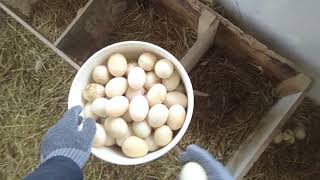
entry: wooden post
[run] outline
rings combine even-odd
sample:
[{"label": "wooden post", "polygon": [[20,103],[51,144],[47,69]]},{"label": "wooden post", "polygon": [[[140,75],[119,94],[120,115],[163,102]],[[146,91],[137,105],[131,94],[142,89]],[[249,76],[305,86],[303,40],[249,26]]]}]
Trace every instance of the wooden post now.
[{"label": "wooden post", "polygon": [[206,10],[203,10],[199,19],[198,32],[198,36],[197,40],[193,45],[188,51],[187,53],[181,60],[182,65],[184,66],[187,72],[190,72],[196,65],[200,60],[200,59],[207,51],[212,45],[214,41],[217,30],[219,25],[219,21],[217,19],[215,15]]}]

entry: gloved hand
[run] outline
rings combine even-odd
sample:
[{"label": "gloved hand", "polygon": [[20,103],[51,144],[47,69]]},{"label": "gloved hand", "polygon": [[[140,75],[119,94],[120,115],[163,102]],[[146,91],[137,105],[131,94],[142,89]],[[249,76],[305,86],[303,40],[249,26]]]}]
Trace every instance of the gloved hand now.
[{"label": "gloved hand", "polygon": [[[73,160],[81,169],[88,159],[90,155],[92,145],[94,136],[96,131],[95,121],[91,119],[85,119],[84,121],[79,115],[83,109],[79,106],[75,106],[68,110],[63,116],[57,123],[57,124],[50,128],[43,138],[41,145],[41,161],[42,163],[51,158],[57,156],[64,156]],[[83,121],[83,126],[81,130],[79,130],[79,125]]]},{"label": "gloved hand", "polygon": [[196,145],[192,144],[194,145],[189,145],[183,153],[182,152],[179,158],[183,165],[189,162],[195,162],[201,165],[205,170],[207,174],[208,178],[208,180],[232,180],[234,179],[227,170],[221,163],[214,159],[210,153]]}]

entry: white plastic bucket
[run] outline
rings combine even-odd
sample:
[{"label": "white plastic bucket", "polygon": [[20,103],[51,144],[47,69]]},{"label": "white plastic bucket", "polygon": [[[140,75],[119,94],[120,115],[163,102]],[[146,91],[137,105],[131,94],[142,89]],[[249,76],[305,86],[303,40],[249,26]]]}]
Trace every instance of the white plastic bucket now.
[{"label": "white plastic bucket", "polygon": [[119,148],[112,147],[108,147],[92,148],[92,153],[99,158],[107,162],[120,165],[133,165],[145,163],[156,159],[167,153],[169,151],[179,142],[185,133],[190,123],[192,116],[194,105],[194,98],[192,85],[189,77],[187,73],[181,64],[172,54],[160,47],[150,43],[137,41],[124,41],[126,42],[121,42],[110,45],[100,50],[94,54],[83,64],[73,80],[68,99],[68,108],[78,105],[84,107],[85,101],[82,96],[82,92],[85,87],[91,80],[91,73],[96,66],[102,64],[106,64],[108,57],[114,53],[120,53],[124,55],[128,60],[137,60],[140,54],[144,52],[149,52],[153,53],[159,57],[157,58],[164,58],[170,60],[174,64],[175,68],[180,75],[185,87],[188,100],[186,119],[182,127],[176,134],[172,141],[167,145],[158,150],[153,152],[149,152],[146,156],[138,158],[130,158],[124,155]]}]

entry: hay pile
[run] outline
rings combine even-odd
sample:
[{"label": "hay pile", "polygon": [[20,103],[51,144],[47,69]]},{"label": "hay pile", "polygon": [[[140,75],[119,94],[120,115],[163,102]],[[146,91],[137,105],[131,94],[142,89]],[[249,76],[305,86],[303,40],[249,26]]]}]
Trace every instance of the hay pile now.
[{"label": "hay pile", "polygon": [[254,165],[248,174],[245,179],[250,180],[255,180],[259,179],[268,180],[273,180],[277,179],[286,180],[303,180],[308,179],[313,180],[320,178],[320,135],[319,131],[320,127],[320,106],[316,104],[309,99],[305,99],[294,114],[289,120],[284,129],[288,128],[294,125],[298,122],[302,123],[306,126],[307,138],[301,141],[296,141],[293,145],[289,144],[283,144],[277,145],[271,144]]},{"label": "hay pile", "polygon": [[67,107],[67,96],[71,83],[76,71],[70,66],[65,63],[32,35],[1,11],[0,16],[0,40],[0,93],[0,135],[1,139],[0,144],[0,179],[19,179],[25,175],[31,170],[38,165],[40,141],[47,129],[54,124]]},{"label": "hay pile", "polygon": [[128,13],[116,24],[114,26],[115,30],[111,34],[107,44],[123,41],[132,40],[136,40],[149,42],[157,45],[167,50],[180,60],[183,56],[196,40],[196,34],[192,28],[187,25],[175,20],[173,15],[165,11],[160,7],[155,7],[148,3],[142,3],[139,1],[129,5],[130,9],[127,10]]},{"label": "hay pile", "polygon": [[78,9],[84,6],[88,0],[62,0],[64,1],[58,0],[41,0],[34,6],[32,15],[28,19],[31,24],[40,32],[46,36],[47,38],[53,42],[56,40],[72,21],[76,16]]}]

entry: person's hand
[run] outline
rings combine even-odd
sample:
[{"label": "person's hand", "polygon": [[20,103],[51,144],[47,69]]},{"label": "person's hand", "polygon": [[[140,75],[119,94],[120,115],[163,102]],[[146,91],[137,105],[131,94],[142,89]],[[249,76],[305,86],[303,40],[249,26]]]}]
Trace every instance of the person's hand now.
[{"label": "person's hand", "polygon": [[196,145],[192,144],[194,145],[189,145],[184,152],[180,154],[180,161],[184,164],[188,163],[189,162],[195,162],[201,165],[205,170],[207,174],[208,178],[208,180],[232,180],[234,179],[227,170],[221,163],[214,159],[210,153]]},{"label": "person's hand", "polygon": [[[75,106],[68,110],[58,122],[52,127],[48,131],[45,135],[42,141],[41,146],[41,161],[42,163],[51,158],[57,156],[63,156],[69,158],[75,162],[81,169],[89,158],[94,136],[96,131],[95,121],[91,119],[83,119],[79,115],[83,109],[79,106]],[[82,128],[79,128],[79,124],[83,123]]]}]

